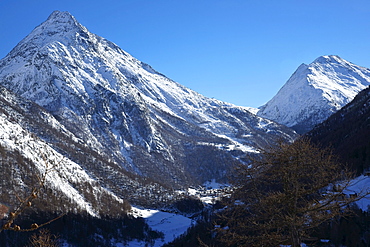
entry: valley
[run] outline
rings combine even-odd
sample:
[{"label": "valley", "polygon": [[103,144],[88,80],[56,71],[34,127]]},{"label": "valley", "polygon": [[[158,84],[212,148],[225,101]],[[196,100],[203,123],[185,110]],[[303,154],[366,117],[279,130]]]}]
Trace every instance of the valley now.
[{"label": "valley", "polygon": [[[169,243],[206,219],[212,219],[213,213],[220,209],[218,203],[232,194],[236,168],[240,165],[249,166],[263,154],[263,150],[279,141],[292,144],[303,136],[324,147],[332,146],[334,151],[358,176],[369,170],[369,98],[370,70],[333,55],[320,57],[308,65],[302,64],[274,97],[258,109],[239,106],[204,96],[172,80],[145,63],[138,60],[112,42],[89,31],[68,12],[54,11],[47,20],[39,25],[0,61],[0,127],[1,191],[0,203],[8,209],[0,223],[8,222],[17,205],[39,184],[38,180],[45,174],[45,183],[38,189],[42,195],[24,216],[19,218],[19,224],[30,224],[29,220],[52,219],[61,215],[66,215],[49,226],[51,230],[59,232],[64,246],[81,246],[82,242],[75,235],[84,236],[84,244],[108,246],[161,246]],[[14,244],[16,234],[4,228],[0,235],[0,244]],[[360,177],[364,188],[370,183],[366,177]],[[366,197],[360,206],[365,212],[368,202]],[[22,242],[31,236],[23,235]],[[68,227],[74,230],[68,233]]]}]

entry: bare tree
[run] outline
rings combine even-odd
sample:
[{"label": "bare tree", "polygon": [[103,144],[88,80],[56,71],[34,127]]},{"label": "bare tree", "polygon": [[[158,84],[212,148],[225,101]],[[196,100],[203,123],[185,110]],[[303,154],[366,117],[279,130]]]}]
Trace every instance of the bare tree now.
[{"label": "bare tree", "polygon": [[364,197],[369,192],[363,191],[350,197],[344,193],[350,184],[351,174],[345,170],[343,166],[339,164],[328,149],[322,149],[313,145],[306,139],[300,139],[292,144],[281,142],[261,152],[263,158],[255,159],[250,164],[238,166],[235,182],[236,188],[227,207],[220,215],[220,222],[218,222],[218,237],[225,245],[234,246],[276,246],[284,244],[296,247],[305,241],[312,240],[311,235],[313,229],[337,216],[349,213],[349,205]]},{"label": "bare tree", "polygon": [[58,241],[58,237],[50,233],[50,231],[46,229],[42,229],[38,232],[40,233],[35,233],[31,236],[30,241],[30,246],[35,247],[58,247],[59,245]]}]

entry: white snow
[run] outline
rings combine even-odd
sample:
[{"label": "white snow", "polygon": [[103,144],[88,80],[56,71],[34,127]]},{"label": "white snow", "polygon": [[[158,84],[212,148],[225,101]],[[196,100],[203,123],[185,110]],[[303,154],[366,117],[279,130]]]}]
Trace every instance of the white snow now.
[{"label": "white snow", "polygon": [[303,64],[299,67],[286,83],[272,99],[260,108],[257,115],[267,118],[290,127],[299,124],[305,124],[313,127],[327,118],[332,114],[348,103],[362,90],[370,85],[370,69],[364,68],[353,64],[336,56],[322,56],[309,65]]},{"label": "white snow", "polygon": [[256,115],[260,109],[259,108],[249,107],[245,107],[248,111]]},{"label": "white snow", "polygon": [[[39,139],[35,139],[33,135],[16,123],[9,121],[7,116],[2,112],[0,115],[0,144],[10,150],[17,150],[25,157],[31,160],[33,160],[40,174],[45,174],[46,170],[51,170],[47,172],[46,181],[46,186],[60,191],[72,201],[76,203],[80,208],[86,210],[91,216],[98,216],[92,205],[73,187],[72,183],[92,183],[94,180],[90,178],[86,171],[79,166],[79,165],[60,154],[43,141]],[[92,186],[96,190],[95,195],[102,192],[110,194],[116,200],[121,202],[123,201],[110,192],[100,187],[99,188]]]},{"label": "white snow", "polygon": [[[188,228],[192,226],[196,222],[184,216],[172,213],[164,212],[158,210],[148,209],[141,209],[136,207],[132,207],[132,212],[133,216],[145,218],[148,225],[154,230],[164,233],[164,239],[157,239],[153,246],[158,247],[170,242],[184,233],[185,233]],[[143,242],[136,241],[132,241],[126,246],[147,246],[147,243]]]},{"label": "white snow", "polygon": [[[132,207],[131,214],[135,217],[140,217],[144,218],[149,226],[154,230],[164,233],[164,239],[157,239],[154,246],[161,246],[172,241],[176,238],[185,233],[188,228],[194,225],[196,221],[186,217],[182,215],[151,209],[145,209],[137,207]],[[210,180],[201,187],[195,188],[188,188],[187,191],[178,191],[179,194],[184,194],[194,196],[200,199],[204,203],[209,204],[213,204],[215,200],[219,200],[221,194],[231,188],[229,184],[219,183],[214,180]],[[135,246],[139,247],[146,246],[147,243],[142,242],[138,241],[132,241],[126,246]]]},{"label": "white snow", "polygon": [[[370,193],[370,178],[369,176],[361,175],[353,180],[350,185],[345,192],[348,195],[354,194],[361,195],[365,193]],[[359,207],[361,209],[364,211],[368,211],[370,208],[369,209],[370,203],[370,195],[368,195],[363,198],[356,202],[356,203]]]},{"label": "white snow", "polygon": [[184,191],[181,190],[176,192],[179,194],[185,195],[189,195],[197,198],[206,204],[211,205],[215,203],[215,201],[219,201],[222,196],[228,196],[229,193],[232,189],[232,187],[228,184],[216,182],[215,179],[211,179],[213,180],[208,181],[201,186],[195,187],[191,187]]}]

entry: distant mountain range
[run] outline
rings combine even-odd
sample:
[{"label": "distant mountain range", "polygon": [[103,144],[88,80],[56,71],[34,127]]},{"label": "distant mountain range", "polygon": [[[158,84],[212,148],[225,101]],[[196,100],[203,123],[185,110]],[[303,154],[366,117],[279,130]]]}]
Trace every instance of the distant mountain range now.
[{"label": "distant mountain range", "polygon": [[257,114],[262,117],[267,118],[292,128],[299,133],[304,133],[310,130],[316,125],[327,119],[330,115],[337,111],[352,100],[359,92],[370,85],[370,69],[355,65],[337,56],[323,56],[318,58],[309,65],[303,64],[299,67],[287,82],[271,100],[261,107]]}]

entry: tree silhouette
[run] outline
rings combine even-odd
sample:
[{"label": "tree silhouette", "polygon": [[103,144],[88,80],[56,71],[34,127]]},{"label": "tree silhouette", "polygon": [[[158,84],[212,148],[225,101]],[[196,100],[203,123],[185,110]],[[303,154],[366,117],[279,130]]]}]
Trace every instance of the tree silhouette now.
[{"label": "tree silhouette", "polygon": [[313,229],[337,216],[349,213],[349,205],[364,197],[369,192],[365,191],[349,196],[344,193],[350,184],[350,175],[331,153],[329,149],[322,149],[311,144],[308,139],[300,139],[291,144],[280,142],[266,149],[261,151],[262,158],[256,158],[248,165],[240,165],[237,169],[235,182],[236,188],[232,195],[226,208],[220,215],[217,227],[219,240],[228,246],[276,246],[280,244],[289,245],[295,247],[306,241],[315,241],[311,236]]},{"label": "tree silhouette", "polygon": [[50,231],[46,229],[42,229],[37,233],[33,234],[30,239],[30,247],[58,247],[59,245],[58,240],[58,236],[56,236],[50,233]]}]

